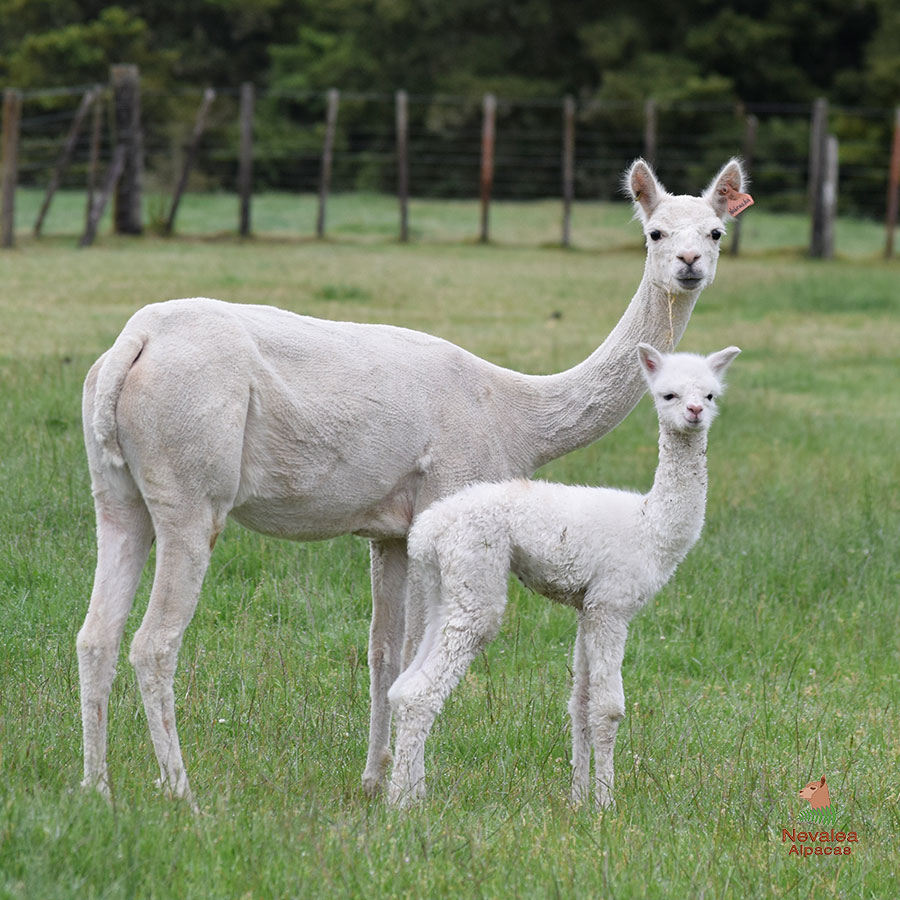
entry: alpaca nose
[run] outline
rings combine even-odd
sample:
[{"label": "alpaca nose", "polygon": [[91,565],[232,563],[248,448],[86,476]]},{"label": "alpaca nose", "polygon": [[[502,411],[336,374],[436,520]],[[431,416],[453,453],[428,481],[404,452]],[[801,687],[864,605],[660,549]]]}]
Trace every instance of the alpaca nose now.
[{"label": "alpaca nose", "polygon": [[686,265],[691,266],[699,259],[700,253],[693,250],[684,251],[678,255],[678,259],[684,262]]},{"label": "alpaca nose", "polygon": [[692,414],[695,419],[699,419],[703,411],[703,406],[699,405],[689,404],[687,407],[688,411]]}]

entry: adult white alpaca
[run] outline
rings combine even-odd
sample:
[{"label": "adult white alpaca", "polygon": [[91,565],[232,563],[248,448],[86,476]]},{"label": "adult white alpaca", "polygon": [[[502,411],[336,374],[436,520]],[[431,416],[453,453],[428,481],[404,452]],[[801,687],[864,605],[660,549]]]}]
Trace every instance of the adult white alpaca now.
[{"label": "adult white alpaca", "polygon": [[628,623],[638,609],[659,591],[700,536],[704,520],[707,486],[706,453],[708,429],[716,413],[716,397],[722,392],[722,375],[740,350],[733,346],[705,358],[690,354],[662,355],[645,343],[637,351],[660,419],[659,461],[653,486],[648,494],[526,480],[475,484],[433,505],[416,519],[408,536],[410,620],[428,622],[416,656],[388,693],[397,721],[396,755],[388,794],[391,803],[402,806],[424,796],[424,745],[434,719],[475,656],[497,635],[507,600],[507,581],[510,570],[535,592],[578,609],[573,690],[569,706],[573,739],[573,800],[580,802],[588,796],[591,743],[594,751],[596,801],[603,807],[612,803],[614,741],[625,710],[621,673]]},{"label": "adult white alpaca", "polygon": [[595,440],[621,422],[645,390],[633,351],[640,340],[671,347],[680,338],[701,290],[714,279],[729,191],[741,190],[744,176],[737,160],[726,164],[702,197],[668,195],[646,163],[638,159],[627,172],[627,183],[647,234],[647,259],[642,283],[614,331],[585,362],[551,376],[529,376],[495,366],[441,339],[400,328],[318,320],[263,306],[233,305],[207,299],[176,300],[147,306],[132,316],[113,346],[90,370],[84,387],[83,422],[97,518],[98,561],[90,606],[77,640],[84,739],[84,784],[107,792],[107,706],[123,628],[153,539],[157,541],[156,570],[148,608],[131,649],[163,785],[177,796],[191,797],[176,730],[173,681],[182,636],[193,614],[212,549],[228,515],[262,533],[295,540],[320,539],[351,532],[371,539],[373,613],[369,647],[371,718],[364,787],[374,794],[389,767],[390,708],[386,693],[400,671],[406,573],[406,535],[415,513],[469,482],[531,475],[543,463]]}]

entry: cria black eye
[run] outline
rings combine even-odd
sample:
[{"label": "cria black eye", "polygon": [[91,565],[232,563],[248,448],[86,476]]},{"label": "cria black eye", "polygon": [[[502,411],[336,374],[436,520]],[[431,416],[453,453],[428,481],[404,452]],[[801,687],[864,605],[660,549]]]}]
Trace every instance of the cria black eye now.
[{"label": "cria black eye", "polygon": [[718,241],[722,236],[722,231],[718,229],[713,229],[710,234],[710,235],[714,241]]},{"label": "cria black eye", "polygon": [[662,233],[658,230],[654,229],[649,233],[650,239],[654,241],[658,241],[662,238]]},{"label": "cria black eye", "polygon": [[670,393],[663,395],[663,399],[667,401],[671,401],[675,398],[675,394],[671,393]]},{"label": "cria black eye", "polygon": [[711,393],[709,394],[708,394],[706,399],[710,401],[712,401],[714,397],[715,396]]}]

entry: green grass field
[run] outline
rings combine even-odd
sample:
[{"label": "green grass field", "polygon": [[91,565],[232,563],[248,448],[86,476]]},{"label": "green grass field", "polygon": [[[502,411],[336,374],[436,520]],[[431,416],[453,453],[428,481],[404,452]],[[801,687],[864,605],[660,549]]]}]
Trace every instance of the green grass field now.
[{"label": "green grass field", "polygon": [[[625,206],[578,207],[575,251],[557,249],[558,204],[498,205],[495,247],[475,245],[476,204],[421,204],[418,243],[401,247],[393,238],[395,207],[383,198],[340,198],[328,243],[277,237],[288,205],[260,202],[256,226],[268,239],[117,239],[104,235],[90,251],[75,250],[82,198],[62,195],[41,242],[26,236],[36,196],[22,193],[19,248],[0,254],[0,660],[0,898],[563,897],[646,898],[893,898],[900,878],[898,771],[900,767],[900,456],[900,267],[877,260],[876,226],[844,222],[840,232],[860,253],[828,264],[813,264],[797,252],[807,238],[804,220],[747,212],[745,256],[721,259],[717,281],[702,297],[680,348],[707,352],[735,342],[743,348],[709,440],[710,490],[706,532],[672,581],[632,624],[623,672],[628,712],[616,748],[618,807],[602,815],[569,807],[567,709],[574,614],[514,586],[503,631],[449,700],[428,744],[430,799],[406,817],[361,794],[369,702],[366,647],[370,609],[366,542],[349,537],[321,544],[278,543],[229,524],[216,548],[198,609],[182,650],[176,686],[182,743],[202,817],[162,797],[136,683],[123,651],[110,705],[110,763],[115,803],[83,794],[75,636],[85,613],[95,558],[92,504],[81,439],[80,390],[87,369],[139,306],[168,297],[200,295],[276,305],[322,317],[395,323],[436,333],[498,363],[537,373],[580,361],[609,333],[639,283],[643,262],[638,229]],[[559,480],[648,489],[656,463],[656,417],[646,398],[617,430],[593,446],[553,463],[541,474]],[[859,833],[850,856],[791,857],[781,829],[797,826],[800,787],[825,773],[841,828]],[[234,198],[186,208],[182,232],[197,235],[233,230]],[[135,631],[150,588],[146,573],[125,638]]]}]

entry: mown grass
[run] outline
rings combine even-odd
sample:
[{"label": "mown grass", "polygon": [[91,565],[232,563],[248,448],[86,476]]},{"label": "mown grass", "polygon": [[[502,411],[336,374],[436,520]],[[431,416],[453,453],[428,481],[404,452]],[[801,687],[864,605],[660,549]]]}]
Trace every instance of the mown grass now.
[{"label": "mown grass", "polygon": [[[94,565],[93,516],[80,432],[80,384],[88,367],[140,305],[173,296],[209,295],[240,302],[264,302],[331,318],[391,322],[435,332],[502,364],[534,372],[555,370],[581,360],[612,328],[641,277],[637,230],[623,206],[595,211],[615,234],[608,246],[574,252],[536,246],[532,206],[505,210],[524,238],[488,248],[468,243],[471,209],[447,203],[433,213],[447,224],[447,239],[400,247],[386,231],[339,236],[332,241],[103,239],[87,253],[72,247],[78,219],[64,220],[47,241],[20,238],[19,249],[0,256],[0,432],[5,440],[0,462],[0,774],[0,897],[597,897],[884,898],[896,895],[900,684],[897,542],[900,535],[900,394],[896,364],[900,335],[898,267],[871,259],[818,264],[769,248],[721,262],[717,282],[701,299],[681,347],[705,352],[735,342],[742,347],[710,443],[710,495],[706,533],[671,583],[633,622],[624,669],[628,713],[617,744],[618,807],[605,815],[569,809],[566,711],[573,615],[513,585],[504,631],[451,698],[429,741],[430,800],[405,818],[365,799],[360,789],[368,710],[366,651],[369,608],[366,544],[350,537],[316,545],[265,540],[230,523],[217,546],[195,619],[187,633],[176,684],[182,741],[193,785],[206,814],[198,818],[156,794],[154,762],[134,678],[123,655],[111,702],[110,759],[114,806],[77,790],[81,761],[75,638],[86,608]],[[648,488],[656,462],[656,418],[646,399],[619,429],[593,446],[553,463],[541,474],[561,480]],[[860,834],[850,857],[795,859],[781,837],[800,814],[799,787],[826,773],[841,823]],[[149,587],[149,566],[125,638],[136,629]],[[381,215],[369,198],[357,199],[353,220]],[[221,212],[212,202],[196,233],[214,231]],[[777,233],[791,232],[792,221],[759,217]],[[557,220],[548,215],[538,227],[551,235]]]}]

